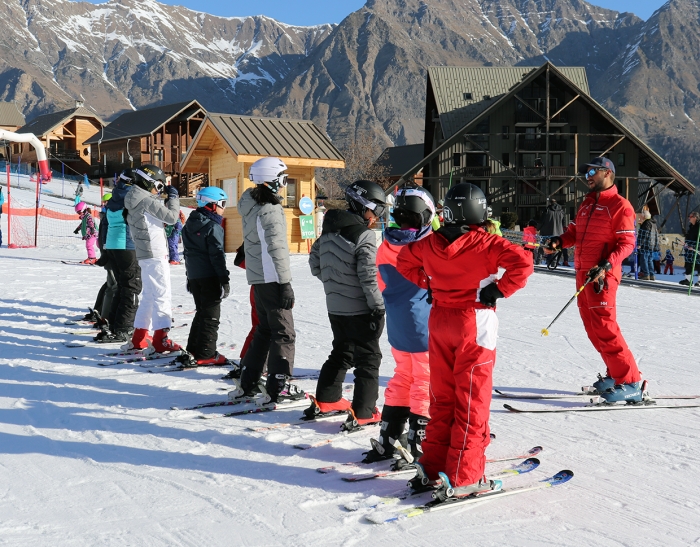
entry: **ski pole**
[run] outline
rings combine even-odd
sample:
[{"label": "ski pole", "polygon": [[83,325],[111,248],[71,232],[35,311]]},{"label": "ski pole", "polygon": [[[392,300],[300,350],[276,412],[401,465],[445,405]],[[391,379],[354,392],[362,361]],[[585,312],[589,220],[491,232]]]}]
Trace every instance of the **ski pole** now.
[{"label": "ski pole", "polygon": [[541,330],[542,336],[549,336],[549,329],[563,313],[568,307],[577,297],[584,289],[591,280],[590,278],[586,278],[586,280],[584,283],[567,303],[563,308],[546,328]]}]

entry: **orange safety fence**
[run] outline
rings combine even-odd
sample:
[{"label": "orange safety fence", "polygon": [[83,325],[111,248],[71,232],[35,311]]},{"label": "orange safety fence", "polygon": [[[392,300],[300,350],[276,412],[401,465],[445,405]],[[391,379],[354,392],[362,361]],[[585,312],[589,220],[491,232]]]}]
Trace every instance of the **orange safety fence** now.
[{"label": "orange safety fence", "polygon": [[[80,220],[78,215],[74,213],[67,214],[52,210],[45,207],[41,206],[38,211],[39,216],[42,216],[58,220],[64,220],[75,221]],[[22,208],[12,207],[9,213],[12,215],[34,217],[37,212],[36,208]],[[2,214],[8,214],[8,205],[6,203],[2,205]]]}]

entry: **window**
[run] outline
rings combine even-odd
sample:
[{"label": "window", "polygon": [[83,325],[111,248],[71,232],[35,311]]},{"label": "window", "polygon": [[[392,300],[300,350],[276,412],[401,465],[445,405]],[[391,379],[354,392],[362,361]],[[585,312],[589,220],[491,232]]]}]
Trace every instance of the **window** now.
[{"label": "window", "polygon": [[522,159],[522,167],[534,167],[536,156],[536,154],[528,153],[521,155]]},{"label": "window", "polygon": [[453,162],[453,167],[460,167],[461,165],[461,154],[459,153],[453,153],[453,159],[452,164]]},{"label": "window", "polygon": [[463,100],[472,100],[472,93],[468,92],[464,92],[463,95]]},{"label": "window", "polygon": [[625,153],[618,153],[617,155],[617,159],[616,166],[624,166],[625,164]]},{"label": "window", "polygon": [[551,154],[551,161],[550,166],[560,166],[562,165],[561,160],[561,155],[559,154]]},{"label": "window", "polygon": [[159,163],[163,161],[163,150],[161,149],[154,149],[152,155],[153,162],[157,165]]},{"label": "window", "polygon": [[537,129],[533,127],[527,127],[525,132],[526,134],[526,140],[534,140]]},{"label": "window", "polygon": [[296,193],[297,187],[297,179],[287,179],[286,194],[285,203],[285,207],[293,208],[297,207]]},{"label": "window", "polygon": [[503,127],[502,125],[502,139],[505,140],[509,139],[509,127],[508,125],[504,125]]},{"label": "window", "polygon": [[490,100],[491,98],[491,96],[489,95],[484,95],[483,98],[483,100]]},{"label": "window", "polygon": [[570,131],[571,135],[570,136],[570,140],[574,140],[575,136],[574,134],[579,132],[577,126],[573,125],[571,126],[570,127]]},{"label": "window", "polygon": [[502,153],[502,164],[506,167],[510,167],[510,160],[509,153]]}]

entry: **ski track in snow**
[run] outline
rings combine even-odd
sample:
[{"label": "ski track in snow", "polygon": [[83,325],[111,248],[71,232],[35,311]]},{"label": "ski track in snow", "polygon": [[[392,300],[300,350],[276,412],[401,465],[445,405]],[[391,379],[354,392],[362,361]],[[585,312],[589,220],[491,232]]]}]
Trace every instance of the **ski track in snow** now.
[{"label": "ski track in snow", "polygon": [[[507,481],[514,486],[526,484],[568,467],[576,474],[566,486],[423,516],[383,527],[365,523],[363,511],[346,512],[342,505],[363,495],[389,495],[405,486],[406,476],[353,484],[340,481],[338,473],[318,474],[315,468],[359,460],[376,427],[315,449],[299,451],[292,444],[316,442],[336,433],[341,419],[254,433],[246,427],[297,420],[301,409],[234,418],[197,419],[202,413],[221,414],[231,407],[193,411],[169,410],[226,397],[220,369],[154,375],[135,364],[99,368],[98,355],[114,347],[66,348],[63,341],[89,339],[88,335],[66,335],[65,319],[84,314],[104,279],[103,269],[61,264],[60,260],[81,260],[84,250],[77,236],[75,247],[0,251],[0,264],[4,272],[0,308],[0,544],[31,546],[58,545],[361,545],[390,542],[411,545],[433,545],[438,532],[442,543],[480,545],[569,545],[573,546],[684,545],[699,541],[700,411],[694,409],[592,414],[516,415],[503,410],[504,399],[493,399],[491,429],[497,436],[486,453],[492,458],[542,444],[540,470]],[[524,290],[499,304],[500,340],[493,385],[506,389],[571,390],[592,382],[604,366],[586,337],[574,305],[556,322],[546,339],[539,334],[575,291],[573,280],[535,273]],[[654,394],[700,394],[700,377],[697,373],[697,333],[700,326],[697,299],[622,286],[618,295],[620,324]],[[317,371],[328,354],[331,340],[321,283],[309,274],[306,256],[291,257],[297,303],[294,310],[298,329],[296,371]],[[248,285],[230,255],[231,295],[223,304],[219,343],[242,345],[249,326]],[[173,303],[177,312],[194,308],[185,289],[184,267],[172,267]],[[382,341],[381,387],[385,387],[394,365],[385,335]],[[185,343],[187,328],[173,330],[174,340]],[[313,392],[316,381],[302,380],[299,385]]]}]

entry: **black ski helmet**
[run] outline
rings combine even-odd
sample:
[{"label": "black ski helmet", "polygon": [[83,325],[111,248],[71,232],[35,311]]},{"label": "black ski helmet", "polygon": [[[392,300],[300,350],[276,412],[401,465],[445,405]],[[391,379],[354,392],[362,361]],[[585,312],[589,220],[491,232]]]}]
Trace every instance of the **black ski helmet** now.
[{"label": "black ski helmet", "polygon": [[469,183],[459,183],[448,191],[444,199],[443,216],[445,224],[468,225],[479,225],[485,222],[487,218],[487,201],[482,191],[479,187]]},{"label": "black ski helmet", "polygon": [[386,197],[380,185],[368,180],[358,180],[349,185],[345,191],[345,198],[350,209],[357,214],[364,217],[365,211],[370,210],[378,217],[383,216],[386,210]]},{"label": "black ski helmet", "polygon": [[406,184],[399,189],[395,197],[394,208],[392,214],[397,224],[401,224],[405,223],[412,224],[418,223],[417,228],[429,225],[433,220],[436,211],[435,202],[429,191],[415,184]]},{"label": "black ski helmet", "polygon": [[159,194],[167,183],[166,176],[162,169],[154,165],[147,164],[133,169],[133,177],[134,183],[145,190],[150,191],[155,188]]}]

